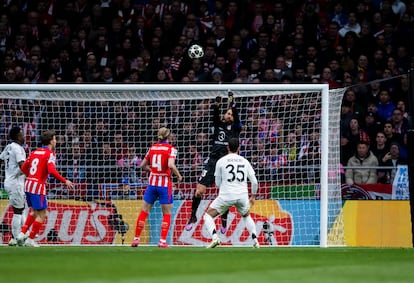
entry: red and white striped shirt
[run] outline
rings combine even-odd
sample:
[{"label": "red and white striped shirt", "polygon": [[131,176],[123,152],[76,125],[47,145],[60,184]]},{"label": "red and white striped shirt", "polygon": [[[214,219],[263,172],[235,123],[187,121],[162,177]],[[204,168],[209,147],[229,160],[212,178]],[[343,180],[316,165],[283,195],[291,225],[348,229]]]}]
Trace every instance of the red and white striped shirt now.
[{"label": "red and white striped shirt", "polygon": [[168,165],[168,159],[172,158],[175,159],[177,155],[177,151],[175,147],[168,143],[157,143],[150,147],[150,148],[144,158],[149,162],[151,170],[149,181],[149,185],[154,186],[166,187],[170,188],[172,187],[171,176],[171,171]]},{"label": "red and white striped shirt", "polygon": [[59,174],[55,167],[56,156],[54,152],[47,147],[43,147],[35,150],[31,153],[22,166],[22,171],[26,176],[25,187],[25,191],[30,193],[42,195],[46,195],[46,182],[49,175],[50,174],[63,183],[67,182],[65,178]]}]

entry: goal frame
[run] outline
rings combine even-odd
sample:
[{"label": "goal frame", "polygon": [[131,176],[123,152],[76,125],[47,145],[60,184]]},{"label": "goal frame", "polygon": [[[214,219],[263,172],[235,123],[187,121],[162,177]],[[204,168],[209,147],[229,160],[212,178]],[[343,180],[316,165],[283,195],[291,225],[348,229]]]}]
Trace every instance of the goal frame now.
[{"label": "goal frame", "polygon": [[[246,90],[260,92],[260,91],[267,92],[287,91],[292,92],[321,92],[321,141],[320,196],[320,247],[328,247],[328,185],[329,123],[329,113],[330,93],[328,84],[109,84],[7,84],[0,85],[0,92],[11,91],[15,93],[14,99],[59,99],[59,95],[54,95],[54,93],[67,93],[79,91],[92,93],[84,97],[72,96],[71,100],[101,100],[114,101],[118,100],[120,96],[126,99],[130,99],[136,101],[144,100],[140,94],[144,92],[149,92],[152,100],[161,100],[165,99],[172,100],[180,97],[172,97],[170,91],[174,92],[178,91],[195,93],[199,95],[197,90],[216,91],[221,94],[229,90],[233,91],[237,98],[237,92]],[[108,90],[119,93],[119,95],[104,95]],[[102,91],[103,95],[94,96],[93,93],[98,93]],[[210,96],[206,97],[200,96],[196,97],[201,99],[206,98],[214,98]],[[46,97],[41,95],[49,95]],[[43,91],[47,93],[40,93]]]}]

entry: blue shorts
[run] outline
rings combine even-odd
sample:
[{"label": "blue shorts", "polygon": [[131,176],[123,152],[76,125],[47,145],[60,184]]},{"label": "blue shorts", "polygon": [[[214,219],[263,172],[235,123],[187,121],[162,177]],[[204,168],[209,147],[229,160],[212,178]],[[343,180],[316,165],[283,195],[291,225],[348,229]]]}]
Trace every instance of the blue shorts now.
[{"label": "blue shorts", "polygon": [[172,192],[168,187],[164,187],[154,186],[149,185],[146,190],[143,197],[144,201],[148,203],[153,205],[156,200],[159,199],[160,204],[172,204],[173,202],[173,197]]},{"label": "blue shorts", "polygon": [[33,194],[31,193],[26,192],[26,199],[28,206],[35,210],[42,210],[47,209],[48,206],[47,199],[46,195]]}]

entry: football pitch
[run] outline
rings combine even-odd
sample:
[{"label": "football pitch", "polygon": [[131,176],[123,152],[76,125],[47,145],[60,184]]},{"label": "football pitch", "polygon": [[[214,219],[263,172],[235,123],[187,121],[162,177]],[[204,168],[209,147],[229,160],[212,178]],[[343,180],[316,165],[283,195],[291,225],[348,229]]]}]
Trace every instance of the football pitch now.
[{"label": "football pitch", "polygon": [[288,248],[284,247],[255,249],[249,248],[221,247],[210,249],[198,247],[173,247],[169,249],[162,249],[147,246],[134,248],[124,246],[106,247],[93,247],[43,246],[39,248],[15,247],[1,246],[0,251],[0,282],[10,283],[63,282],[83,283],[108,282],[180,282],[209,283],[228,282],[232,283],[249,282],[286,282],[299,283],[308,282],[323,283],[362,282],[366,283],[393,282],[414,282],[414,249],[386,248],[382,249],[370,248]]}]

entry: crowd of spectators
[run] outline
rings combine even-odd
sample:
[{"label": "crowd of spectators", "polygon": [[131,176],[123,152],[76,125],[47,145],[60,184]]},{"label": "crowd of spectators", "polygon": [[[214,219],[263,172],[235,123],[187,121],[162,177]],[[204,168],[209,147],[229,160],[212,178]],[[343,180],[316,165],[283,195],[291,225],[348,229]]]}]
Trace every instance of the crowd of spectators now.
[{"label": "crowd of spectators", "polygon": [[[407,72],[414,67],[414,1],[388,0],[250,0],[98,0],[94,1],[78,0],[66,1],[44,0],[3,0],[0,12],[0,83],[240,83],[326,83],[332,88],[348,87],[343,99],[341,113],[341,163],[346,166],[351,158],[359,160],[366,158],[358,156],[357,145],[368,145],[368,154],[374,154],[380,166],[388,164],[391,158],[387,152],[398,152],[399,163],[404,163],[406,152],[408,81]],[[184,165],[195,170],[195,163],[201,162],[208,146],[203,142],[203,150],[196,149],[199,140],[209,140],[206,132],[197,132]],[[98,159],[102,166],[113,166],[114,161],[118,167],[139,163],[132,150],[140,151],[133,143],[131,153],[127,150],[116,157]],[[104,137],[108,132],[108,117],[97,116],[93,128],[77,129],[80,136],[100,137],[99,130]],[[67,118],[69,108],[73,120],[79,121],[82,107],[62,105],[57,100],[52,106],[63,110],[60,114],[55,110],[51,122],[63,115]],[[162,124],[163,115],[174,116],[176,106],[172,103],[164,107],[158,105],[154,109],[158,114],[153,126]],[[300,142],[303,137],[298,129],[290,129],[283,135],[287,146]],[[205,57],[191,60],[187,55],[188,47],[196,43],[204,47]],[[94,141],[102,156],[117,147],[106,139]],[[283,148],[255,145],[255,155],[262,149],[270,159],[281,152]],[[185,136],[196,124],[190,120],[184,121],[177,134]],[[60,131],[66,144],[71,127],[69,122]],[[389,182],[388,173],[378,172],[378,182]],[[140,109],[149,105],[134,105],[133,115],[142,115]],[[196,115],[209,115],[199,109],[193,109]],[[48,105],[34,105],[41,113]],[[317,136],[318,132],[306,132],[307,137]],[[118,178],[137,179],[141,176],[124,176]],[[130,121],[147,117],[125,117]],[[20,116],[18,107],[13,110],[13,115]],[[80,156],[75,146],[71,155]],[[285,149],[287,160],[293,154]],[[104,103],[92,107],[110,107]],[[263,111],[273,111],[264,107]]]}]

